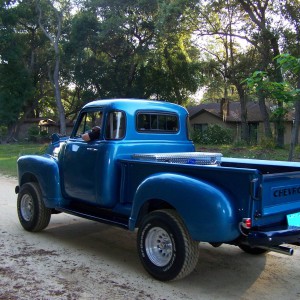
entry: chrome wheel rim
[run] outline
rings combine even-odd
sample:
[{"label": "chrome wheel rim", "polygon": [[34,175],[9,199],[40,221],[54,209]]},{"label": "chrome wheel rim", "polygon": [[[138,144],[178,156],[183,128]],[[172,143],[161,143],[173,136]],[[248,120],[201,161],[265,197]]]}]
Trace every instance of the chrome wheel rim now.
[{"label": "chrome wheel rim", "polygon": [[29,221],[31,220],[33,216],[33,212],[34,208],[33,201],[31,196],[27,194],[25,194],[21,199],[21,204],[20,206],[21,214],[24,220],[28,222]]},{"label": "chrome wheel rim", "polygon": [[155,227],[151,229],[150,229],[146,237],[145,242],[145,249],[148,257],[151,262],[155,265],[159,267],[163,267],[169,263],[172,257],[173,253],[173,246],[172,241],[169,234],[163,229],[159,227]]}]

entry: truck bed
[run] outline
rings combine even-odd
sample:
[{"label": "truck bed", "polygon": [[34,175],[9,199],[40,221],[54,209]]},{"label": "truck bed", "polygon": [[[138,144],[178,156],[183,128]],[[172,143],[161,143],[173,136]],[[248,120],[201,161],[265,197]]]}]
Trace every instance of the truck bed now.
[{"label": "truck bed", "polygon": [[[268,225],[273,223],[282,224],[287,224],[287,215],[300,212],[300,167],[299,163],[247,159],[225,158],[219,153],[208,153],[197,152],[193,153],[174,153],[172,154],[168,153],[134,154],[130,160],[123,160],[122,164],[130,167],[126,169],[126,176],[124,176],[123,189],[123,202],[131,202],[133,196],[130,191],[136,190],[139,184],[146,178],[152,174],[163,172],[167,172],[189,176],[216,186],[229,195],[235,206],[238,218],[248,217],[251,216],[254,220],[254,225],[259,227]],[[292,219],[295,221],[295,215]]]}]

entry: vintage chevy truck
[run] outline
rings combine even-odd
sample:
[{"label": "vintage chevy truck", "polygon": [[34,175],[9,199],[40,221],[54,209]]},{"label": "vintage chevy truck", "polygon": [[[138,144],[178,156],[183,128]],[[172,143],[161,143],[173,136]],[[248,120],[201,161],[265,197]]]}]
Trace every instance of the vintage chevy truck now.
[{"label": "vintage chevy truck", "polygon": [[[207,242],[216,247],[224,243],[238,246],[247,253],[256,254],[272,251],[293,255],[293,249],[282,244],[296,244],[300,242],[300,164],[284,162],[229,158],[222,157],[221,153],[212,153],[196,152],[188,132],[188,112],[182,107],[168,102],[132,99],[95,100],[84,106],[80,112],[72,133],[68,138],[54,134],[48,152],[44,155],[26,155],[18,159],[17,211],[21,225],[28,231],[36,232],[46,228],[52,214],[63,212],[92,220],[122,227],[132,231],[137,230],[137,248],[143,266],[154,278],[164,281],[179,279],[189,274],[197,264],[199,252],[199,241]],[[82,135],[95,126],[101,126],[100,134],[98,139],[87,142],[83,140]]]}]

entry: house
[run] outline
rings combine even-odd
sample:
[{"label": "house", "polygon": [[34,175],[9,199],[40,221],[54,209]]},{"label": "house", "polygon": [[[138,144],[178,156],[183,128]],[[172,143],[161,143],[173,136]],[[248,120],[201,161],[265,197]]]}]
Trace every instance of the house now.
[{"label": "house", "polygon": [[[51,119],[47,118],[29,118],[24,120],[24,121],[20,126],[18,136],[19,141],[20,140],[24,140],[29,138],[30,132],[33,128],[37,130],[39,133],[44,132],[46,132],[46,135],[51,136],[51,134],[60,132],[59,131],[59,124]],[[72,131],[73,126],[73,122],[71,121],[67,121],[67,135],[70,135]]]},{"label": "house", "polygon": [[[193,129],[198,130],[202,132],[210,125],[216,124],[224,128],[230,129],[233,132],[235,141],[241,141],[241,107],[240,102],[232,102],[223,100],[219,103],[205,103],[195,106],[188,107],[190,122]],[[255,143],[261,141],[264,136],[264,121],[258,103],[252,102],[247,102],[247,117],[250,140]],[[284,136],[284,143],[289,144],[291,140],[291,134],[293,123],[293,113],[289,113],[284,122],[285,131]],[[274,132],[276,127],[271,122],[271,126]]]}]

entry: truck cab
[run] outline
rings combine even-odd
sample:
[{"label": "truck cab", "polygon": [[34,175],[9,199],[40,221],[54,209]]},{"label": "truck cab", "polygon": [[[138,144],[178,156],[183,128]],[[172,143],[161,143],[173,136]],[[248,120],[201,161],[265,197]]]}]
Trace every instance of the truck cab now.
[{"label": "truck cab", "polygon": [[[58,159],[60,167],[61,185],[64,198],[70,198],[97,204],[103,207],[112,208],[118,201],[120,184],[119,175],[118,160],[122,158],[130,158],[134,153],[157,152],[189,152],[194,151],[194,145],[188,138],[188,129],[187,125],[188,117],[186,110],[178,106],[164,102],[131,100],[118,100],[108,101],[103,100],[90,103],[82,108],[70,138],[62,146],[58,155]],[[95,126],[101,127],[99,139],[87,142],[82,139],[82,135]]]}]

